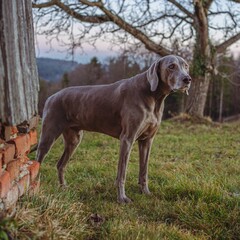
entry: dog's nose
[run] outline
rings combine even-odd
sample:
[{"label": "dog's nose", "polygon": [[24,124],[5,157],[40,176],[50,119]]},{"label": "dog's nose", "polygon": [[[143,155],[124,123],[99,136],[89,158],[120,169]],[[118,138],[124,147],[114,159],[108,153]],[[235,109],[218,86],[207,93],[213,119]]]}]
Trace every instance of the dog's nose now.
[{"label": "dog's nose", "polygon": [[192,80],[191,77],[187,76],[188,77],[184,77],[183,82],[187,84],[191,83]]}]

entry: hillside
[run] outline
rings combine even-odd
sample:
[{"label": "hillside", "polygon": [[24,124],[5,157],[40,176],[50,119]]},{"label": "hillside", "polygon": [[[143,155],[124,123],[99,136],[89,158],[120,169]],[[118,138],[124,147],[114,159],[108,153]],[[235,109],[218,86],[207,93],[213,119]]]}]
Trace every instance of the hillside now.
[{"label": "hillside", "polygon": [[39,76],[40,78],[48,81],[55,82],[61,79],[62,75],[66,72],[68,72],[72,70],[78,63],[75,61],[70,61],[57,59],[45,58],[37,58],[37,64]]}]

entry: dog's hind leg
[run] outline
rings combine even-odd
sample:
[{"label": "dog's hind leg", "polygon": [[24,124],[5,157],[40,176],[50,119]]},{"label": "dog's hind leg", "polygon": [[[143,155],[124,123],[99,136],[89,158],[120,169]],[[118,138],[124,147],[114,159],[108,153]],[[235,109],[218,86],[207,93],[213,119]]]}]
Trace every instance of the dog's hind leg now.
[{"label": "dog's hind leg", "polygon": [[42,163],[46,155],[58,137],[62,134],[64,127],[63,125],[60,125],[52,121],[53,120],[49,121],[49,117],[46,117],[43,121],[41,135],[40,140],[38,145],[37,154],[37,161],[40,163]]},{"label": "dog's hind leg", "polygon": [[64,170],[67,163],[70,158],[81,141],[83,135],[83,131],[77,129],[69,128],[65,130],[64,130],[63,134],[65,147],[63,155],[62,155],[57,164],[58,173],[59,181],[61,186],[65,186],[66,184],[64,177]]}]

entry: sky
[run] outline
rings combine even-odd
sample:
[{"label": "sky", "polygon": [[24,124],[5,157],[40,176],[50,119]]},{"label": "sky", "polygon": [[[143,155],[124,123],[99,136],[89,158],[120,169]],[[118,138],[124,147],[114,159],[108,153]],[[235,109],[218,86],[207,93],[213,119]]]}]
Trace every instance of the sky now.
[{"label": "sky", "polygon": [[[104,42],[100,40],[96,43],[96,47],[92,47],[88,45],[87,44],[83,46],[83,50],[79,49],[76,49],[73,55],[68,54],[66,48],[59,46],[58,42],[57,41],[53,42],[52,46],[49,45],[45,36],[35,36],[35,45],[36,57],[44,57],[49,58],[69,60],[73,60],[83,64],[85,63],[89,63],[91,58],[96,57],[102,62],[108,58],[108,57],[112,57],[117,56],[118,52],[120,51],[115,48],[116,49],[111,49],[110,43]],[[229,48],[230,50],[236,59],[240,54],[240,41],[237,42],[239,43],[234,44]]]},{"label": "sky", "polygon": [[45,36],[41,35],[42,36],[35,36],[35,47],[36,57],[41,57],[52,58],[57,59],[72,60],[76,61],[80,63],[87,63],[89,62],[91,58],[96,57],[101,61],[103,61],[107,58],[116,56],[119,52],[119,51],[111,49],[110,44],[107,43],[100,40],[96,43],[96,47],[93,47],[87,44],[83,45],[83,49],[76,49],[73,55],[68,54],[66,48],[59,45],[58,41],[53,41],[52,46],[50,46]]}]

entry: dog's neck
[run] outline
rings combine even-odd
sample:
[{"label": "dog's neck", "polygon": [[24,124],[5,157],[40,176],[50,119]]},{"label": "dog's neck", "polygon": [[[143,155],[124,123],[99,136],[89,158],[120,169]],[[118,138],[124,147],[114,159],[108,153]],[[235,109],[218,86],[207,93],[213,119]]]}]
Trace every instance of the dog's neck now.
[{"label": "dog's neck", "polygon": [[171,92],[167,85],[166,85],[160,78],[158,86],[156,90],[157,91],[152,92],[152,95],[155,101],[155,110],[154,110],[157,115],[159,114],[162,115],[164,108],[164,101],[166,98],[170,93]]},{"label": "dog's neck", "polygon": [[169,87],[160,79],[158,85],[157,90],[152,93],[154,98],[155,98],[155,101],[162,101],[169,95],[171,91]]},{"label": "dog's neck", "polygon": [[[147,78],[146,73],[147,72],[143,72],[145,73],[139,74],[139,78],[136,78],[138,82],[138,86],[142,85],[141,86],[142,90],[140,91],[144,92],[145,97],[148,96],[144,101],[146,102],[146,106],[148,106],[150,104],[154,104],[154,111],[156,114],[161,113],[164,107],[164,101],[165,99],[170,93],[171,92],[169,87],[160,79],[156,90],[153,92],[151,91],[150,84]],[[145,74],[145,76],[143,79],[142,75]],[[144,81],[141,80],[145,79],[144,80]]]}]

